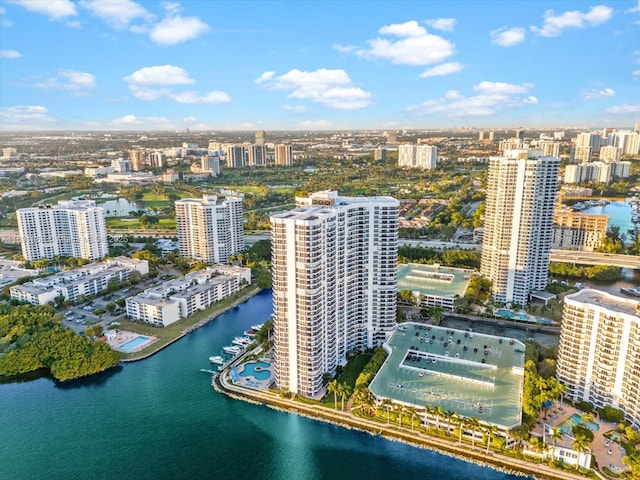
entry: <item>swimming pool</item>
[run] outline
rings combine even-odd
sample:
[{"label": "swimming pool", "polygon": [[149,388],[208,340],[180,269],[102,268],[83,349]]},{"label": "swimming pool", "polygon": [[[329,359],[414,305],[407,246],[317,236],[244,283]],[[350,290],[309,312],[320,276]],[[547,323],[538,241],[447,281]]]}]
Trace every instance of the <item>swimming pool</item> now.
[{"label": "swimming pool", "polygon": [[528,315],[520,313],[515,313],[510,310],[504,309],[499,309],[496,311],[496,315],[505,317],[509,319],[517,319],[523,321],[531,321],[530,317]]},{"label": "swimming pool", "polygon": [[119,350],[127,351],[127,352],[132,350],[147,342],[151,337],[144,336],[139,334],[138,336],[127,342],[123,344],[118,347]]},{"label": "swimming pool", "polygon": [[570,418],[565,421],[560,427],[561,431],[566,434],[571,434],[573,426],[580,425],[584,426],[591,431],[595,431],[599,430],[599,425],[594,422],[584,422],[579,414],[573,414]]},{"label": "swimming pool", "polygon": [[265,380],[269,379],[271,375],[271,371],[269,369],[271,365],[266,362],[261,361],[257,362],[248,362],[244,364],[244,368],[240,375],[244,377],[251,376],[255,377],[258,380]]}]

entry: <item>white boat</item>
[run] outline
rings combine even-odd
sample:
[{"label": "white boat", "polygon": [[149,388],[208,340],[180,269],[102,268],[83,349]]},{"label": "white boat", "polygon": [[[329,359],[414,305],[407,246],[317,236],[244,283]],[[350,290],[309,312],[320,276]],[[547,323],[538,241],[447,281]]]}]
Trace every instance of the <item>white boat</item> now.
[{"label": "white boat", "polygon": [[243,336],[244,335],[251,338],[255,337],[257,331],[252,329],[248,329],[243,332]]},{"label": "white boat", "polygon": [[213,363],[217,364],[222,365],[225,363],[224,358],[221,356],[212,356],[210,357],[209,358],[210,362]]},{"label": "white boat", "polygon": [[238,354],[242,351],[241,347],[233,345],[234,346],[227,346],[223,347],[223,351],[226,353],[233,355],[237,355]]},{"label": "white boat", "polygon": [[251,326],[251,329],[255,331],[258,331],[263,327],[264,323],[260,324],[259,324]]},{"label": "white boat", "polygon": [[245,347],[251,343],[251,339],[247,337],[236,337],[232,340],[232,344]]}]

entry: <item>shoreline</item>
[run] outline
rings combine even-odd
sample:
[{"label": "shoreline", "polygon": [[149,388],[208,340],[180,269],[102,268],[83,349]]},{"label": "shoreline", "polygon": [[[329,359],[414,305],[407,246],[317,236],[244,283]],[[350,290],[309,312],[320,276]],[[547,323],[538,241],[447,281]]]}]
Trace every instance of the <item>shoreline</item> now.
[{"label": "shoreline", "polygon": [[508,474],[539,480],[583,480],[588,477],[574,474],[568,471],[551,469],[545,464],[534,464],[526,461],[502,456],[492,451],[487,455],[483,447],[473,447],[465,444],[459,445],[443,438],[425,436],[419,432],[407,431],[388,424],[379,424],[340,410],[328,410],[321,406],[296,403],[292,400],[276,397],[273,393],[251,390],[228,383],[222,377],[226,371],[214,374],[212,380],[212,387],[219,393],[234,399],[257,405],[264,405],[275,410],[291,413],[314,420],[332,424],[343,428],[360,431],[392,441],[396,441],[451,457]]},{"label": "shoreline", "polygon": [[[255,286],[246,292],[232,303],[224,308],[218,310],[214,310],[212,314],[194,324],[187,327],[177,336],[166,343],[151,351],[139,356],[131,358],[125,358],[121,359],[120,363],[130,363],[140,361],[150,357],[161,351],[191,333],[197,330],[215,319],[219,316],[231,310],[241,304],[244,303],[262,291],[262,288]],[[149,347],[153,347],[152,343]]]}]

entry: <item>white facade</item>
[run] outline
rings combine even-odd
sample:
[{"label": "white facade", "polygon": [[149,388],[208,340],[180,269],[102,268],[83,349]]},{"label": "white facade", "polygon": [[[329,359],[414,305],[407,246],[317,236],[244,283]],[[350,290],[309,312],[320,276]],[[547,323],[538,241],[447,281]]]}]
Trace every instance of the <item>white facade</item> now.
[{"label": "white facade", "polygon": [[578,163],[586,163],[591,161],[592,156],[593,152],[593,148],[587,145],[588,146],[572,146],[570,153],[570,161]]},{"label": "white facade", "polygon": [[576,136],[575,141],[575,147],[591,147],[592,153],[598,153],[601,145],[601,137],[599,133],[595,132],[588,133],[581,133]]},{"label": "white facade", "polygon": [[264,144],[247,144],[246,149],[248,153],[247,160],[247,166],[266,166],[266,150]]},{"label": "white facade", "polygon": [[640,338],[640,302],[629,299],[615,296],[608,293],[590,289],[585,289],[565,297],[565,301],[557,366],[557,376],[559,381],[568,387],[565,395],[575,401],[587,401],[592,403],[598,408],[609,406],[623,410],[626,417],[636,428],[640,427]]},{"label": "white facade", "polygon": [[17,210],[18,229],[21,239],[23,257],[27,260],[52,259],[57,256],[82,258],[90,260],[95,260],[103,258],[108,255],[108,244],[104,208],[96,206],[95,201],[81,200],[77,201],[61,201],[55,206],[48,205]]},{"label": "white facade", "polygon": [[436,167],[437,163],[437,147],[426,145],[400,145],[398,148],[398,166],[403,167],[412,168],[431,169]]},{"label": "white facade", "polygon": [[246,166],[246,160],[247,154],[246,149],[242,146],[232,145],[227,147],[227,168],[242,168]]},{"label": "white facade", "polygon": [[621,147],[609,146],[605,146],[601,148],[599,157],[600,161],[605,162],[616,162],[620,161],[622,154],[623,149]]},{"label": "white facade", "polygon": [[204,195],[202,200],[190,198],[176,201],[175,205],[178,235],[181,255],[198,260],[206,262],[224,263],[231,256],[244,250],[243,199],[235,197],[221,197]]},{"label": "white facade", "polygon": [[127,317],[162,327],[167,326],[183,318],[188,317],[237,292],[246,284],[251,283],[251,272],[249,268],[221,265],[217,265],[197,271],[146,290],[139,294],[126,299]]},{"label": "white facade", "polygon": [[527,305],[530,292],[545,289],[548,276],[549,254],[552,236],[554,207],[557,190],[557,181],[560,159],[556,157],[529,158],[526,151],[521,151],[517,157],[491,157],[489,165],[481,269],[481,274],[493,281],[493,297],[499,302]]},{"label": "white facade", "polygon": [[603,183],[608,183],[617,178],[627,178],[630,174],[631,162],[625,161],[620,162],[597,162],[585,163],[577,165],[568,165],[565,167],[564,184],[572,184],[593,181]]},{"label": "white facade", "polygon": [[85,297],[97,295],[108,286],[110,281],[122,282],[127,280],[132,272],[137,271],[142,275],[149,273],[148,261],[121,257],[117,257],[103,262],[89,264],[79,268],[36,279],[10,288],[11,298],[31,303],[33,305],[45,305],[61,295],[71,302],[76,302],[81,295]]},{"label": "white facade", "polygon": [[204,172],[209,172],[212,176],[217,177],[220,173],[220,160],[219,156],[213,155],[205,155],[201,157],[201,170]]},{"label": "white facade", "polygon": [[335,372],[336,367],[345,362],[347,352],[380,345],[390,337],[395,326],[397,269],[398,201],[389,197],[350,198],[338,196],[334,190],[314,193],[308,198],[295,200],[302,206],[288,212],[271,216],[271,231],[273,274],[275,360],[276,377],[279,388],[310,397],[321,394],[323,373]]}]

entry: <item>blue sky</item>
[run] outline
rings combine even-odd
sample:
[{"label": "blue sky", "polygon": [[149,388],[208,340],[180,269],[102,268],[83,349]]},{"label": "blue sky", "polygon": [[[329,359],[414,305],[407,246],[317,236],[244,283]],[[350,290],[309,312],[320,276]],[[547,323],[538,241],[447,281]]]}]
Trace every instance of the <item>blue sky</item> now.
[{"label": "blue sky", "polygon": [[403,128],[551,126],[629,127],[640,118],[640,1],[444,1],[224,1],[184,0],[180,2],[118,0],[0,0],[0,130],[114,130],[175,129],[210,130],[257,129],[399,129]]}]

